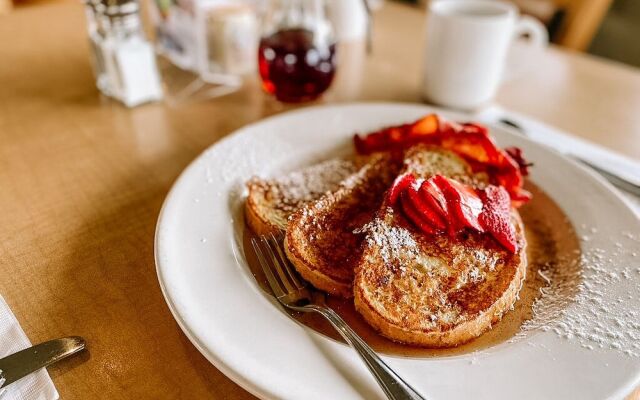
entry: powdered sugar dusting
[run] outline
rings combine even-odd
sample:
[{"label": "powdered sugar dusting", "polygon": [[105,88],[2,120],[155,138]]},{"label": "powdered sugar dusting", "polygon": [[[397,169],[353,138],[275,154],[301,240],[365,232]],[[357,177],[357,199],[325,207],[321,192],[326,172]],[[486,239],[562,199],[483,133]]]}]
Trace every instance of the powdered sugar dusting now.
[{"label": "powdered sugar dusting", "polygon": [[354,172],[354,163],[341,159],[332,159],[301,170],[286,175],[275,179],[274,182],[283,197],[291,199],[297,199],[301,201],[312,201],[328,191],[333,190],[339,185],[341,181]]},{"label": "powdered sugar dusting", "polygon": [[[356,233],[366,232],[368,245],[377,247],[384,262],[389,263],[395,260],[402,260],[408,257],[415,258],[418,256],[418,245],[408,230],[395,224],[390,224],[385,220],[377,218],[360,229]],[[389,220],[393,220],[393,209],[389,208],[386,211],[386,216]]]},{"label": "powdered sugar dusting", "polygon": [[[621,237],[611,239],[609,252],[599,248],[590,249],[578,258],[561,263],[561,268],[551,268],[538,272],[549,284],[541,290],[541,297],[533,304],[533,318],[523,324],[520,332],[512,341],[520,340],[533,330],[549,331],[567,340],[576,341],[582,348],[590,350],[605,349],[612,349],[632,357],[640,357],[640,310],[629,308],[629,300],[636,300],[640,293],[640,280],[632,274],[640,275],[640,259],[636,254],[640,240],[638,233],[621,232]],[[599,230],[582,225],[580,230],[589,232],[581,237],[583,241],[590,241]],[[611,267],[618,260],[628,258],[629,254],[635,262],[634,265],[626,265],[615,269]]]},{"label": "powdered sugar dusting", "polygon": [[353,161],[342,159],[332,159],[271,179],[264,179],[257,177],[252,178],[248,183],[250,195],[257,203],[266,207],[264,218],[280,228],[284,229],[291,214],[304,205],[319,198],[323,195],[337,189],[344,180],[354,173],[356,167]]}]

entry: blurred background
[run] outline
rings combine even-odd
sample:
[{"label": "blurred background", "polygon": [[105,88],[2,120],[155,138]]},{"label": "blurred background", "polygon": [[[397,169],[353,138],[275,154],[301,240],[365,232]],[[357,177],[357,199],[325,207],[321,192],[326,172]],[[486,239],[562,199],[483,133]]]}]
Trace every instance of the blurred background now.
[{"label": "blurred background", "polygon": [[[267,13],[268,3],[294,4],[294,0],[0,0],[0,228],[4,233],[0,251],[0,292],[33,342],[76,333],[90,339],[91,358],[51,372],[62,399],[110,399],[207,398],[254,399],[208,362],[181,332],[165,304],[154,268],[154,231],[163,200],[181,171],[210,145],[246,125],[298,107],[360,101],[427,102],[467,111],[477,106],[490,123],[510,125],[535,140],[608,171],[611,180],[638,181],[640,149],[640,0],[511,0],[537,29],[527,32],[528,40],[515,40],[509,24],[500,24],[500,29],[449,27],[427,10],[428,0],[318,0],[305,3],[327,3],[330,13],[306,10],[304,17],[275,19],[277,5]],[[509,19],[516,20],[511,5],[482,4],[509,10]],[[251,152],[234,149],[234,157],[251,159]],[[640,400],[640,387],[628,400]]]},{"label": "blurred background", "polygon": [[[548,29],[550,38],[552,42],[561,46],[619,61],[632,65],[640,66],[640,46],[635,42],[640,36],[640,1],[636,0],[512,0],[520,9],[523,14],[531,15],[543,22]],[[425,3],[428,1],[411,1],[415,3]]]},{"label": "blurred background", "polygon": [[[637,41],[640,36],[640,1],[636,0],[513,0],[523,13],[537,18],[547,26],[552,42],[566,48],[588,53],[640,67],[640,46]],[[33,7],[54,2],[69,2],[78,0],[0,0],[0,15],[10,13],[16,8],[25,7]],[[429,0],[385,0],[389,1],[401,1],[413,4],[417,7],[423,7]]]}]

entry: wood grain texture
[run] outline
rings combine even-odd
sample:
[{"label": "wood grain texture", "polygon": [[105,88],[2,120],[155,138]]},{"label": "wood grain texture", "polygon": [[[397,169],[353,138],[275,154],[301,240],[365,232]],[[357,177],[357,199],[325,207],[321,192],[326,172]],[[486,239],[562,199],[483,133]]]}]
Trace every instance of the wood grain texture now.
[{"label": "wood grain texture", "polygon": [[[18,10],[0,18],[0,210],[0,290],[33,343],[68,334],[86,337],[90,351],[82,357],[50,368],[51,375],[63,399],[120,399],[246,399],[253,398],[207,362],[180,331],[163,300],[156,277],[153,255],[153,239],[156,220],[164,197],[181,170],[206,147],[241,126],[292,107],[280,105],[263,95],[254,80],[235,94],[218,99],[174,105],[152,104],[129,110],[98,95],[91,72],[82,6],[74,1]],[[529,77],[505,84],[498,97],[498,102],[639,159],[640,148],[640,75],[636,70],[580,55],[552,49],[542,53]],[[407,6],[387,4],[376,20],[374,55],[364,61],[360,46],[343,53],[337,83],[322,103],[354,100],[419,101],[423,13]]]}]

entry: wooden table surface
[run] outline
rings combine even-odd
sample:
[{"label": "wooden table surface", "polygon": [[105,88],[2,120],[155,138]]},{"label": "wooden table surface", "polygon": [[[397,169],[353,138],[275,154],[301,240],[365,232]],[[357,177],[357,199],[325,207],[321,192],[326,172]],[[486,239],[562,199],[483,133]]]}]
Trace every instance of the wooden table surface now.
[{"label": "wooden table surface", "polygon": [[[153,255],[155,221],[166,193],[182,169],[205,148],[241,126],[287,108],[265,97],[254,82],[235,94],[212,100],[171,105],[160,103],[129,110],[98,95],[90,68],[83,8],[76,1],[19,9],[0,19],[0,239],[0,290],[33,343],[64,335],[81,335],[88,340],[89,351],[84,356],[51,368],[50,373],[63,399],[140,399],[179,398],[246,399],[252,397],[208,363],[181,332],[165,304],[157,283]],[[504,85],[496,99],[499,103],[636,158],[640,158],[640,72],[629,67],[552,48],[537,56],[527,75]],[[339,78],[324,103],[354,100],[419,101],[419,78],[424,14],[407,6],[388,3],[376,17],[375,54],[360,62],[355,52],[343,55]]]}]

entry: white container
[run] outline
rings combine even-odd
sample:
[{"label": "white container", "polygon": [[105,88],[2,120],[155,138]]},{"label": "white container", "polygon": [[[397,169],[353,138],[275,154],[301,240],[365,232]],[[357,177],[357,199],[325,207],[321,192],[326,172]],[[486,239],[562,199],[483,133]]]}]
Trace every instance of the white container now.
[{"label": "white container", "polygon": [[524,34],[529,35],[529,42],[532,46],[545,47],[548,41],[548,37],[545,27],[538,21],[530,17],[519,17],[518,9],[510,3],[492,0],[435,0],[430,3],[427,21],[427,35],[424,65],[423,95],[425,100],[445,106],[462,109],[471,109],[479,107],[493,98],[502,79],[507,52],[513,39]]}]

